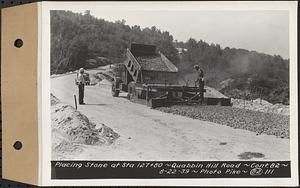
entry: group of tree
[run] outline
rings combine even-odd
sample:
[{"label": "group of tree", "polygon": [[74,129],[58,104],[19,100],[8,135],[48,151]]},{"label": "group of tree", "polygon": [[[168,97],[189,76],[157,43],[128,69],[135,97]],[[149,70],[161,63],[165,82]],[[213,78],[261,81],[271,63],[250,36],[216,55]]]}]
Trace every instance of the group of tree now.
[{"label": "group of tree", "polygon": [[255,51],[249,51],[244,49],[226,48],[222,49],[220,45],[216,44],[209,44],[201,40],[190,39],[186,42],[175,42],[175,46],[178,48],[183,48],[180,58],[180,63],[179,65],[181,72],[180,74],[184,76],[193,74],[193,66],[197,64],[204,70],[205,76],[206,84],[217,88],[229,97],[250,99],[261,98],[273,103],[280,103],[289,104],[289,60],[285,59],[278,55],[268,55],[263,53],[259,53]]},{"label": "group of tree", "polygon": [[174,62],[178,62],[178,58],[177,51],[173,44],[173,37],[167,32],[162,32],[154,26],[150,28],[142,28],[136,25],[131,27],[131,26],[125,24],[125,20],[113,22],[106,21],[92,16],[87,10],[84,14],[58,10],[59,11],[51,11],[51,72],[52,74],[75,70],[81,67],[87,68],[90,65],[85,62],[89,59],[97,59],[97,57],[101,57],[108,58],[113,63],[120,62],[124,55],[125,50],[129,47],[132,42],[156,45],[158,50],[165,54],[168,58]]},{"label": "group of tree", "polygon": [[[156,45],[158,50],[167,56],[179,69],[180,78],[189,79],[191,75],[195,75],[194,65],[198,65],[204,70],[205,76],[205,81],[207,85],[217,88],[230,97],[247,98],[247,99],[260,97],[273,103],[289,104],[289,60],[284,59],[278,55],[269,55],[243,49],[237,49],[228,47],[224,48],[217,44],[210,44],[201,40],[190,39],[185,42],[174,41],[173,37],[169,32],[160,30],[153,26],[149,28],[142,28],[136,25],[132,26],[126,25],[125,20],[111,22],[94,17],[87,10],[84,14],[58,10],[59,11],[51,11],[51,73],[53,74],[76,70],[81,67],[87,68],[91,68],[87,60],[93,59],[98,60],[108,59],[110,63],[119,63],[124,57],[125,51],[132,42]],[[182,53],[178,53],[177,48],[183,48]]]}]

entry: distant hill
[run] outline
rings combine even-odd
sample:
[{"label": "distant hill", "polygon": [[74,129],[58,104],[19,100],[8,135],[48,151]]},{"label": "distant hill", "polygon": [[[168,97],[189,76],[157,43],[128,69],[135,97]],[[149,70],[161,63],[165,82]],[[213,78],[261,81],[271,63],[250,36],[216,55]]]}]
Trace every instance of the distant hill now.
[{"label": "distant hill", "polygon": [[283,59],[281,56],[277,55],[272,56],[254,51],[249,51],[244,49],[226,48],[222,49],[219,44],[209,44],[201,40],[197,41],[193,39],[189,39],[187,42],[178,42],[174,44],[176,48],[181,48],[186,50],[181,50],[179,67],[180,73],[184,79],[189,80],[195,78],[193,67],[196,63],[204,70],[205,76],[206,84],[216,88],[229,97],[251,99],[262,98],[273,103],[280,103],[289,104],[289,60]]},{"label": "distant hill", "polygon": [[119,63],[124,57],[125,50],[132,42],[156,45],[158,50],[164,54],[179,68],[180,72],[179,80],[183,82],[189,80],[191,85],[196,76],[193,67],[196,63],[204,70],[206,83],[208,85],[216,88],[226,95],[230,97],[251,99],[259,97],[273,103],[289,104],[289,61],[277,55],[273,56],[243,49],[227,48],[223,48],[217,44],[209,44],[201,40],[190,39],[185,42],[178,42],[173,40],[173,36],[168,31],[162,31],[153,26],[150,28],[140,28],[140,26],[127,26],[125,20],[110,22],[93,17],[88,12],[82,14],[58,10],[60,11],[51,11],[51,74],[64,73],[64,72],[76,70],[81,67],[87,68],[91,68],[112,63]]}]

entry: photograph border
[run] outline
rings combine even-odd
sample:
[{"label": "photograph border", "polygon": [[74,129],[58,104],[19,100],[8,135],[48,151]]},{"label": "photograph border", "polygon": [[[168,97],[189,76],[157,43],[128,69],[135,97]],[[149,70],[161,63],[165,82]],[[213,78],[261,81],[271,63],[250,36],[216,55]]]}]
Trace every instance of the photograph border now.
[{"label": "photograph border", "polygon": [[[298,185],[298,91],[297,68],[297,2],[232,2],[228,1],[224,2],[173,2],[168,2],[42,2],[38,3],[39,9],[39,36],[39,63],[38,67],[39,71],[38,77],[40,81],[38,84],[40,98],[38,99],[39,107],[39,121],[40,157],[39,166],[40,174],[39,181],[44,185],[66,185],[70,186],[79,185],[87,185],[118,186],[122,185],[133,186],[147,186],[145,185],[159,186],[164,185],[169,186],[173,185],[180,186],[184,185],[188,186],[203,185],[217,186],[224,185],[246,185],[250,186],[259,185],[261,186]],[[217,179],[128,179],[117,179],[67,180],[55,180],[51,179],[51,136],[50,99],[50,10],[80,10],[97,9],[129,10],[134,8],[139,7],[139,10],[148,10],[151,8],[157,10],[163,10],[170,9],[179,11],[184,10],[277,10],[285,10],[289,11],[289,30],[290,64],[290,142],[291,178],[270,178],[266,179],[258,178],[250,178],[252,179],[241,178],[235,179],[231,178],[227,179],[223,178]]]}]

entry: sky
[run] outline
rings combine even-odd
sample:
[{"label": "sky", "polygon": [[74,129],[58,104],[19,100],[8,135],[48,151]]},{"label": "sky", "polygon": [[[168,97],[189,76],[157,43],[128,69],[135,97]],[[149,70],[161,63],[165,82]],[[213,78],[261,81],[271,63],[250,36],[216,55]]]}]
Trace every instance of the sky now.
[{"label": "sky", "polygon": [[210,11],[199,10],[193,11],[152,11],[148,10],[140,11],[124,11],[120,10],[116,11],[107,11],[103,10],[99,11],[91,10],[91,15],[110,21],[114,22],[122,19],[126,20],[126,24],[131,26],[138,25],[142,28],[154,26],[162,31],[169,31],[175,40],[182,41],[186,41],[190,38],[198,39],[210,43],[220,44],[222,48],[228,47],[235,48],[241,48],[249,50],[253,50],[272,55],[280,55],[284,58],[289,58],[289,16],[288,11],[271,10],[269,11]]}]

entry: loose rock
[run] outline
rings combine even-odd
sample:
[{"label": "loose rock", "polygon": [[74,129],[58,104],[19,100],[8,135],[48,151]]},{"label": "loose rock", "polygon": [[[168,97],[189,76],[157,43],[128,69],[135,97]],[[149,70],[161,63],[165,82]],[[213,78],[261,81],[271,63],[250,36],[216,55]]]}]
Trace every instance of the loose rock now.
[{"label": "loose rock", "polygon": [[263,134],[274,135],[280,138],[289,138],[289,116],[282,115],[248,110],[225,106],[206,106],[196,105],[192,106],[184,105],[175,105],[170,107],[161,107],[157,109],[165,112],[185,116],[190,117],[194,119],[198,119],[228,126],[235,128],[243,129],[251,131],[257,134]]}]

